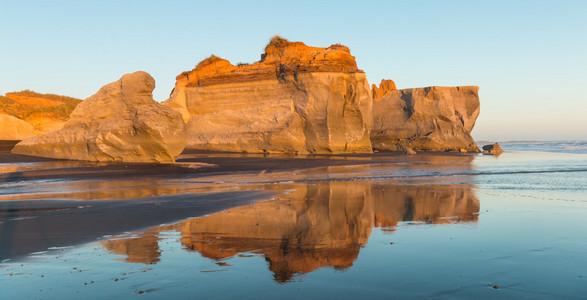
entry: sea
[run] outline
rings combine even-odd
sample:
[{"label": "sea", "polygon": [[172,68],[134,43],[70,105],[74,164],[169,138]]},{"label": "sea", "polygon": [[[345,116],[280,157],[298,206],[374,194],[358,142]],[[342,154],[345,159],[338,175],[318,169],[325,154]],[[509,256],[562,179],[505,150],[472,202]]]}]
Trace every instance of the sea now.
[{"label": "sea", "polygon": [[[172,195],[263,192],[268,194],[259,201],[195,218],[187,218],[131,230],[126,227],[120,232],[92,237],[92,241],[76,244],[53,241],[44,248],[26,255],[12,256],[5,245],[0,270],[0,299],[103,299],[107,298],[168,299],[346,299],[369,298],[414,299],[587,299],[587,141],[533,142],[500,142],[505,151],[502,155],[428,153],[413,155],[359,157],[370,164],[352,164],[279,172],[213,174],[203,177],[142,180],[90,180],[10,181],[0,182],[0,201],[79,201],[77,215],[84,213],[84,203],[97,200],[144,199],[151,201]],[[0,219],[0,239],[6,244],[11,231],[15,233],[23,217],[14,212]],[[19,172],[57,166],[44,163],[8,164],[0,164],[0,172]],[[23,230],[41,240],[49,238],[47,225],[40,220]],[[59,227],[74,226],[64,217]]]}]

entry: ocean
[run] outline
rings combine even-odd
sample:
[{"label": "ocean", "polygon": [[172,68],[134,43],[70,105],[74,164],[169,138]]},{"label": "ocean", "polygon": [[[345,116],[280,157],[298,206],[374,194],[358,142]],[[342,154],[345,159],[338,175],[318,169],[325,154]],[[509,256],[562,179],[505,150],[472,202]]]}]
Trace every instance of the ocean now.
[{"label": "ocean", "polygon": [[579,154],[587,154],[587,141],[543,141],[521,142],[511,141],[500,143],[502,148],[511,151],[523,151],[546,152],[570,153]]},{"label": "ocean", "polygon": [[26,174],[47,164],[0,164],[0,172],[20,173],[0,183],[0,203],[23,201],[51,201],[58,204],[76,200],[76,209],[66,209],[57,225],[42,223],[50,219],[24,212],[5,213],[0,221],[3,243],[10,230],[49,239],[48,228],[54,225],[65,230],[76,225],[68,222],[70,216],[84,214],[84,207],[97,200],[145,199],[158,205],[160,199],[176,195],[211,195],[221,193],[267,193],[259,202],[247,203],[195,218],[187,217],[172,221],[90,237],[94,240],[75,245],[55,240],[32,253],[19,256],[10,255],[7,246],[0,268],[0,294],[7,299],[27,298],[140,298],[353,298],[382,297],[398,299],[430,298],[451,299],[584,299],[587,292],[587,141],[559,142],[514,142],[500,143],[505,152],[499,156],[480,154],[420,154],[411,156],[381,155],[331,158],[349,163],[283,171],[218,173],[146,180],[70,179],[28,180]]}]

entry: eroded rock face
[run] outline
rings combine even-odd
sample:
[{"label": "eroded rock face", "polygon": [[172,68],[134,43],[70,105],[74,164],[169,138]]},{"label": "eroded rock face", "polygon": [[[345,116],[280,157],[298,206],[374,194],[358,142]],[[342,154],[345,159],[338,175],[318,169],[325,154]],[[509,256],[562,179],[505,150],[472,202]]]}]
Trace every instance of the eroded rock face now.
[{"label": "eroded rock face", "polygon": [[103,87],[94,95],[90,97],[77,106],[62,129],[42,136],[29,138],[16,145],[12,152],[17,154],[21,154],[53,158],[93,161],[140,162],[151,162],[170,163],[174,162],[174,157],[181,153],[186,143],[186,126],[179,113],[154,101],[152,97],[152,92],[155,86],[155,81],[150,75],[144,72],[137,72],[130,74],[126,74],[119,80]]},{"label": "eroded rock face", "polygon": [[51,94],[43,94],[30,91],[16,92],[6,93],[6,96],[0,96],[0,113],[11,115],[32,125],[34,129],[34,134],[23,137],[24,138],[31,136],[37,136],[61,129],[69,118],[70,114],[82,100],[64,96]]},{"label": "eroded rock face", "polygon": [[372,121],[371,114],[372,104],[369,86],[365,74],[357,68],[355,60],[346,46],[334,45],[327,48],[310,47],[300,42],[293,43],[276,36],[266,48],[260,61],[252,64],[235,66],[226,60],[213,56],[203,61],[193,70],[179,75],[173,93],[164,104],[180,112],[188,125],[188,148],[224,151],[310,153],[372,152],[369,136]]},{"label": "eroded rock face", "polygon": [[34,133],[34,129],[32,125],[22,120],[11,115],[4,114],[0,114],[0,140],[21,140],[35,135]]},{"label": "eroded rock face", "polygon": [[383,97],[374,100],[373,109],[373,127],[371,133],[373,148],[377,150],[400,151],[405,148],[411,148],[416,151],[458,151],[479,152],[479,149],[470,134],[480,110],[478,87],[474,86],[464,86],[460,87],[433,87],[397,90],[387,91]]}]

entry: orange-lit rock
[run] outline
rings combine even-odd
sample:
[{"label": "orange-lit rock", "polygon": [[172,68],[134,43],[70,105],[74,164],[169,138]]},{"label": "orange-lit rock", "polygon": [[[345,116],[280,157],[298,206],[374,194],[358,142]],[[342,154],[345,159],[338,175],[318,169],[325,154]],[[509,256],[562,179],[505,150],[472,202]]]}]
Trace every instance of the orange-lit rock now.
[{"label": "orange-lit rock", "polygon": [[382,98],[388,91],[391,91],[396,90],[396,86],[393,80],[387,80],[383,79],[380,83],[379,87],[375,84],[372,85],[372,92],[373,98],[374,100],[378,100]]},{"label": "orange-lit rock", "polygon": [[32,125],[18,118],[11,115],[4,114],[0,114],[0,140],[20,140],[24,139],[28,137],[34,136],[34,129]]},{"label": "orange-lit rock", "polygon": [[327,48],[310,47],[300,42],[290,42],[276,36],[265,49],[260,61],[252,64],[235,66],[226,60],[213,56],[199,63],[194,70],[179,75],[173,92],[164,104],[180,112],[188,125],[188,148],[240,152],[335,153],[342,152],[372,152],[369,136],[372,121],[371,114],[372,104],[369,85],[364,73],[357,68],[355,60],[346,46],[334,45]]},{"label": "orange-lit rock", "polygon": [[474,86],[464,86],[460,87],[431,87],[388,91],[382,98],[374,100],[373,109],[373,127],[371,133],[371,139],[374,149],[381,150],[399,151],[404,148],[410,148],[417,151],[459,151],[463,149],[469,152],[479,152],[479,149],[470,134],[480,110],[478,87]]},{"label": "orange-lit rock", "polygon": [[120,80],[104,86],[94,95],[90,97],[77,106],[70,116],[63,129],[38,137],[32,137],[24,140],[15,146],[12,152],[18,154],[64,159],[96,161],[139,162],[151,162],[170,163],[174,162],[174,157],[180,154],[185,146],[186,140],[186,127],[179,113],[154,101],[152,97],[152,92],[155,86],[155,81],[150,75],[144,72],[136,72],[124,75]]},{"label": "orange-lit rock", "polygon": [[[20,138],[21,139],[32,136],[36,136],[61,129],[69,118],[70,114],[82,100],[64,96],[49,94],[42,94],[29,91],[7,93],[5,96],[0,96],[0,114],[4,114],[11,115],[32,125],[34,129],[33,134],[29,134]],[[2,127],[9,131],[8,127]]]},{"label": "orange-lit rock", "polygon": [[496,155],[498,155],[504,152],[502,148],[500,147],[499,143],[494,143],[496,144],[484,145],[482,148],[484,153]]}]

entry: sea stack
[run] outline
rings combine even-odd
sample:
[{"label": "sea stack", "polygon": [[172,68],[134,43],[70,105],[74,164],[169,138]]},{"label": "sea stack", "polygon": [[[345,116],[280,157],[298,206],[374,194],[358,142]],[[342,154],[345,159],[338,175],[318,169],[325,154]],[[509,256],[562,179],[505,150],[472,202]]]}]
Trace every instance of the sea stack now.
[{"label": "sea stack", "polygon": [[40,136],[26,139],[15,146],[12,152],[18,154],[64,159],[111,162],[149,162],[170,163],[174,162],[174,157],[181,153],[186,143],[186,126],[179,113],[154,101],[152,95],[155,84],[154,79],[144,71],[124,75],[120,80],[104,86],[94,95],[79,104],[71,114],[63,129]]},{"label": "sea stack", "polygon": [[398,151],[408,148],[418,151],[433,151],[480,152],[470,133],[480,112],[480,106],[477,86],[441,87],[435,86],[431,87],[397,90],[394,85],[382,81],[381,87],[374,89],[373,118],[373,127],[371,133],[371,141],[375,150]]},{"label": "sea stack", "polygon": [[185,72],[178,76],[175,87],[170,97],[164,104],[180,112],[188,125],[188,148],[210,150],[240,152],[330,153],[357,152],[372,152],[369,136],[372,122],[372,105],[370,88],[364,72],[358,69],[354,58],[347,47],[337,44],[326,48],[310,47],[300,42],[291,42],[276,35],[267,46],[259,62],[234,66],[227,60],[212,56],[199,63],[192,71]]}]

